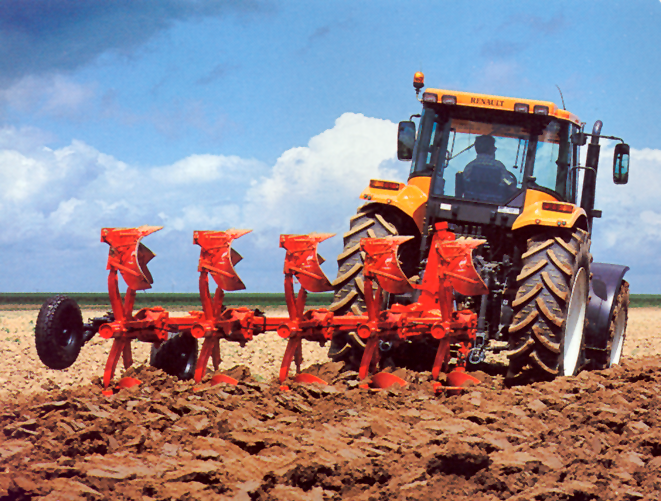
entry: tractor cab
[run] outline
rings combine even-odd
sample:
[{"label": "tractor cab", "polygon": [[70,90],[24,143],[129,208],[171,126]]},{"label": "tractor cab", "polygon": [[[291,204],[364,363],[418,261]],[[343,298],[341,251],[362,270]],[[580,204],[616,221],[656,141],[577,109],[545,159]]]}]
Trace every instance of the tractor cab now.
[{"label": "tractor cab", "polygon": [[[417,131],[413,121],[399,123],[398,156],[400,160],[412,160],[409,183],[420,185],[423,177],[429,179],[428,198],[429,202],[425,219],[428,226],[439,219],[457,223],[466,222],[512,228],[527,226],[533,221],[546,226],[556,225],[558,220],[545,212],[541,218],[537,217],[544,208],[531,205],[541,203],[571,215],[564,223],[589,228],[592,217],[599,217],[599,211],[593,211],[595,175],[598,161],[600,131],[592,135],[582,132],[583,125],[576,116],[550,102],[435,89],[427,89],[422,96],[423,109]],[[614,181],[619,184],[625,182],[628,171],[628,146],[620,143],[616,148],[614,164]],[[579,147],[587,142],[587,135],[598,139],[588,147],[588,166],[579,166]],[[580,208],[578,204],[579,173],[582,168],[592,171],[585,178]]]},{"label": "tractor cab", "polygon": [[[409,152],[412,163],[409,180],[426,176],[431,177],[429,196],[433,210],[430,219],[439,219],[501,224],[510,227],[523,211],[528,189],[540,192],[545,200],[576,204],[578,173],[578,146],[571,141],[572,136],[580,132],[581,126],[578,118],[548,102],[505,98],[431,89],[422,94],[423,110],[413,149],[399,148],[400,159]],[[413,135],[414,122],[403,122],[400,127],[400,143]]]},{"label": "tractor cab", "polygon": [[427,104],[422,114],[420,136],[412,163],[410,177],[430,175],[439,167],[431,190],[433,195],[482,202],[489,202],[505,205],[515,199],[528,186],[547,191],[561,201],[574,202],[576,189],[576,170],[571,170],[570,166],[576,166],[576,153],[570,142],[571,133],[579,131],[579,125],[553,117],[535,115],[523,116],[489,110],[477,110],[455,106],[434,107]]}]

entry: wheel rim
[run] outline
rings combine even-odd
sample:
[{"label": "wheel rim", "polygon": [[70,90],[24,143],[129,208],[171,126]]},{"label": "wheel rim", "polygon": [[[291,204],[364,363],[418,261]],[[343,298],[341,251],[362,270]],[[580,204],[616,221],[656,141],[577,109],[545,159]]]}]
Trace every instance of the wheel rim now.
[{"label": "wheel rim", "polygon": [[582,344],[583,333],[586,308],[587,288],[588,282],[586,268],[580,268],[578,272],[571,292],[564,335],[563,352],[563,375],[567,376],[575,374],[577,367]]},{"label": "wheel rim", "polygon": [[72,344],[73,340],[72,331],[68,328],[63,328],[61,332],[56,336],[57,345],[61,347],[66,347]]},{"label": "wheel rim", "polygon": [[193,371],[195,365],[194,356],[194,351],[189,352],[182,353],[182,357],[184,360],[182,372],[182,377],[185,377],[185,375]]},{"label": "wheel rim", "polygon": [[614,327],[614,332],[611,344],[611,349],[609,365],[610,366],[619,364],[621,357],[625,337],[626,319],[621,310]]},{"label": "wheel rim", "polygon": [[196,339],[192,338],[192,336],[184,334],[179,334],[182,342],[180,346],[182,347],[181,358],[181,369],[178,375],[179,379],[185,380],[190,379],[193,375],[197,360],[198,348]]},{"label": "wheel rim", "polygon": [[71,345],[75,342],[77,328],[76,327],[76,319],[73,311],[70,308],[63,312],[62,330],[56,334],[55,339],[59,347],[65,348]]}]

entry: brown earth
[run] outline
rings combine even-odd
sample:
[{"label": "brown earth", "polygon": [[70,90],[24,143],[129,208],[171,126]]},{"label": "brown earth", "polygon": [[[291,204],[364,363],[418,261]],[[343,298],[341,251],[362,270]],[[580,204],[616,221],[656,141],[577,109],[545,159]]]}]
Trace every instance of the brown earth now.
[{"label": "brown earth", "polygon": [[[107,398],[100,395],[100,378],[110,342],[96,337],[84,347],[77,362],[64,372],[45,369],[38,360],[32,337],[36,312],[0,311],[0,349],[4,356],[0,384],[0,500],[136,499],[157,500],[225,499],[230,500],[316,500],[339,499],[388,500],[466,499],[573,500],[657,500],[661,489],[661,308],[632,309],[622,367],[506,389],[500,375],[477,374],[484,382],[459,396],[433,395],[428,374],[402,373],[410,384],[404,388],[377,392],[360,389],[352,374],[339,375],[336,363],[322,366],[331,386],[293,385],[291,392],[281,392],[274,378],[285,343],[274,335],[259,336],[242,350],[237,346],[223,346],[224,372],[240,364],[232,373],[242,379],[236,387],[222,385],[194,392],[192,383],[179,381],[145,365],[150,346],[134,346],[136,365],[124,373],[142,379],[143,384]],[[325,362],[325,348],[306,346],[306,363]],[[103,312],[83,312],[87,317]]]}]

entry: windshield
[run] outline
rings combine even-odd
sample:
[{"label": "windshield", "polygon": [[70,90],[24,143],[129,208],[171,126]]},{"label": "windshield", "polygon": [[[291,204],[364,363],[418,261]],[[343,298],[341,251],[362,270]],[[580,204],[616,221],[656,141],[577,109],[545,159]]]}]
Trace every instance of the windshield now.
[{"label": "windshield", "polygon": [[430,175],[436,167],[440,165],[432,191],[434,195],[503,204],[515,198],[522,188],[525,180],[529,187],[551,190],[562,199],[572,199],[574,182],[568,176],[570,160],[569,126],[557,120],[540,122],[537,117],[529,123],[521,123],[520,115],[507,117],[499,116],[500,120],[477,120],[473,117],[444,117],[427,108],[422,118],[411,175]]},{"label": "windshield", "polygon": [[551,121],[542,131],[537,138],[533,175],[536,185],[553,190],[568,201],[574,201],[574,178],[575,170],[569,176],[570,156],[569,127],[559,121]]}]

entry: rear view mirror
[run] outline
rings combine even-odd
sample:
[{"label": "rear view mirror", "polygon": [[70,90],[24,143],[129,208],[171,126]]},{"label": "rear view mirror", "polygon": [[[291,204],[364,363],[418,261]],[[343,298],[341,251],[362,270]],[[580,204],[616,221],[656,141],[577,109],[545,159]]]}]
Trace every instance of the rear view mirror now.
[{"label": "rear view mirror", "polygon": [[629,168],[629,151],[630,149],[628,144],[621,143],[616,145],[615,148],[613,164],[613,180],[615,184],[625,184],[628,182]]},{"label": "rear view mirror", "polygon": [[416,135],[416,127],[414,122],[410,121],[399,122],[398,130],[397,153],[399,160],[411,160],[413,156],[413,151]]}]

